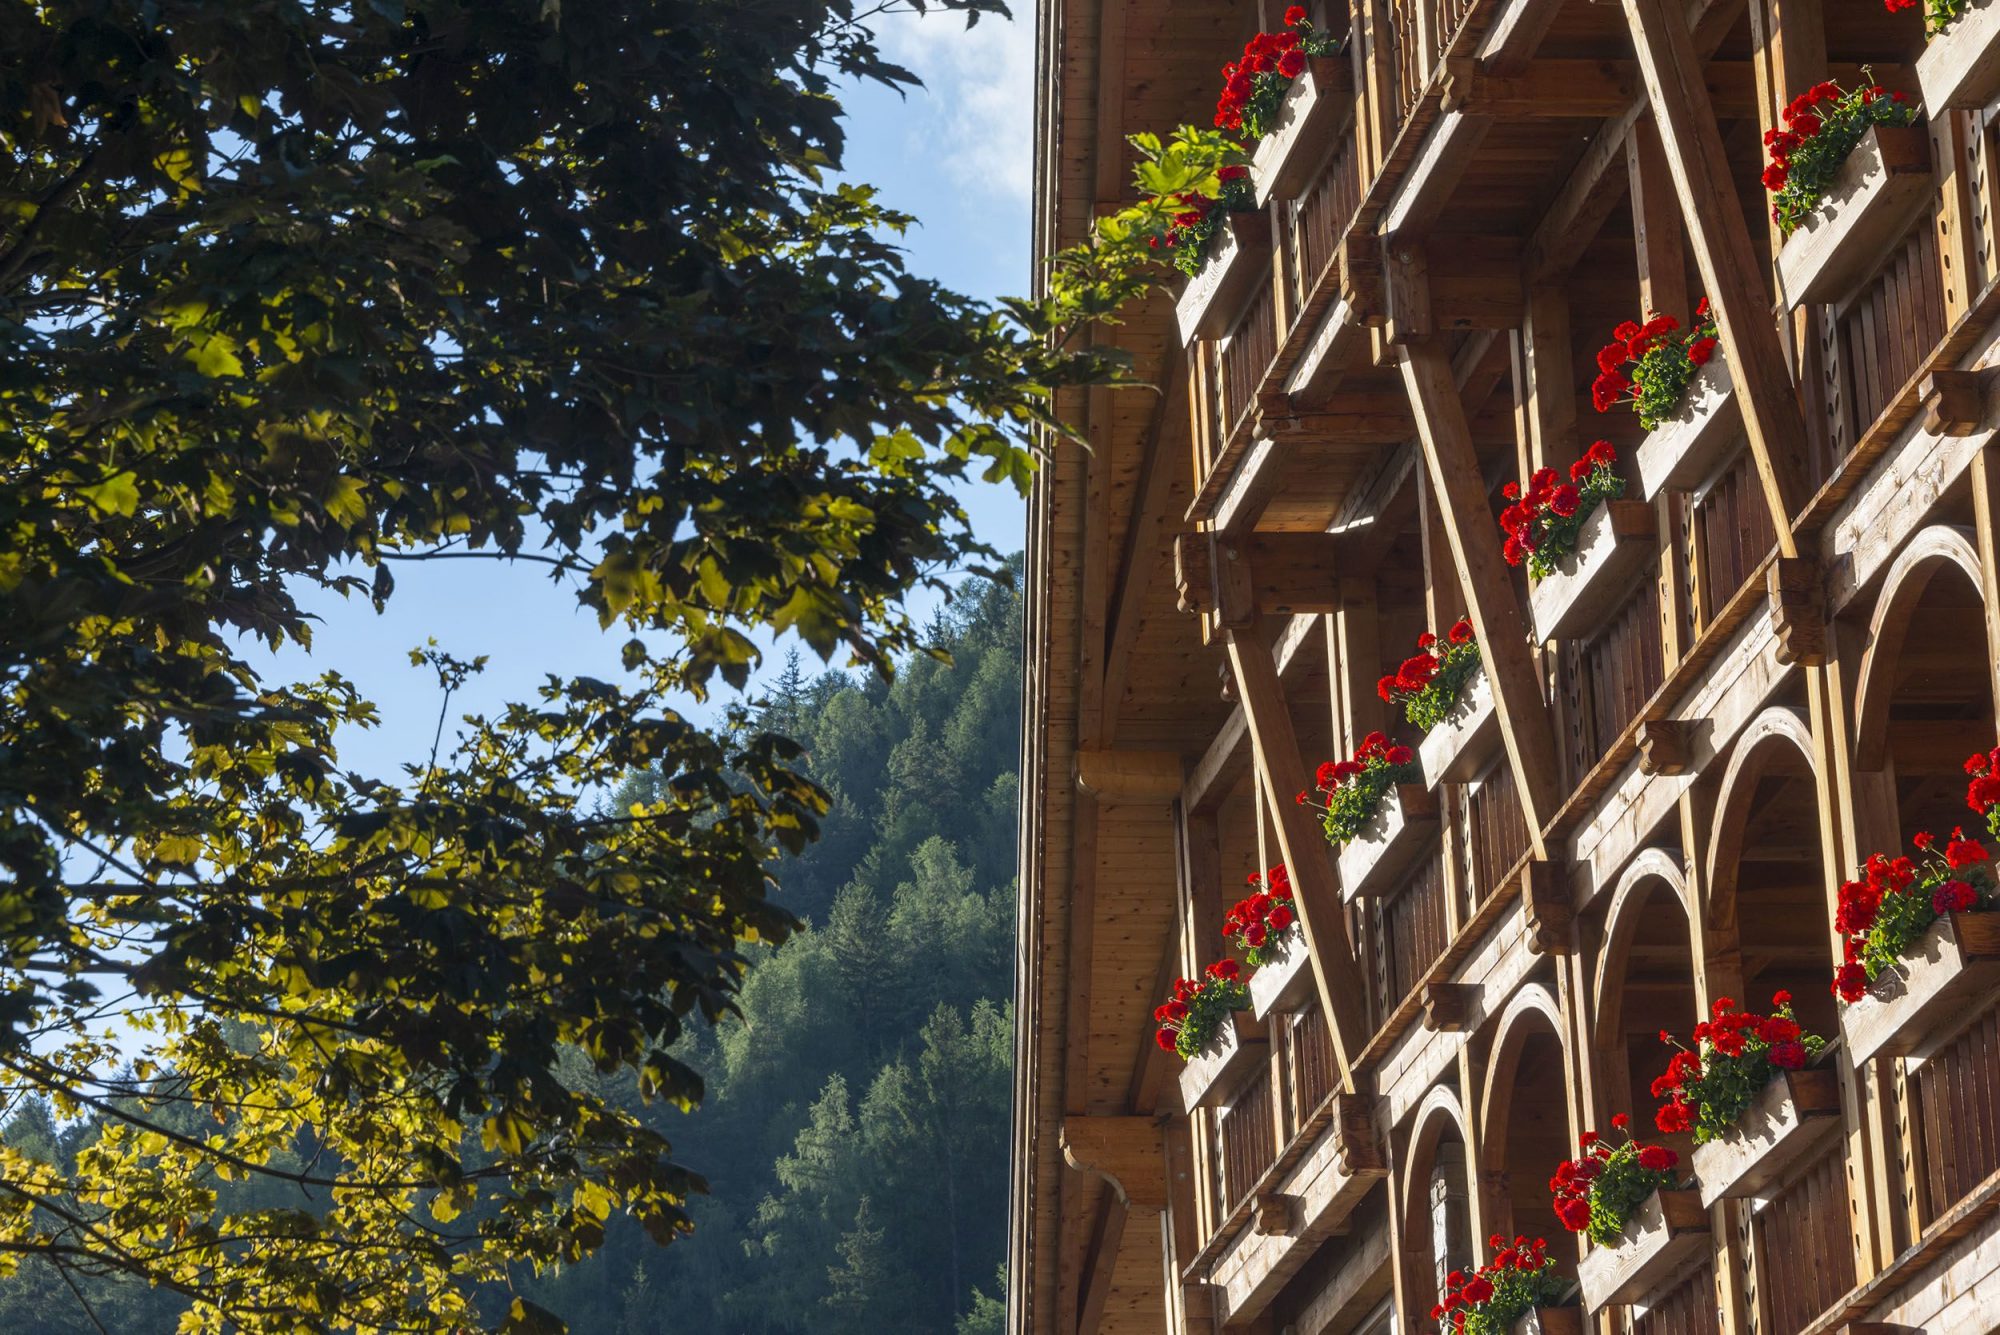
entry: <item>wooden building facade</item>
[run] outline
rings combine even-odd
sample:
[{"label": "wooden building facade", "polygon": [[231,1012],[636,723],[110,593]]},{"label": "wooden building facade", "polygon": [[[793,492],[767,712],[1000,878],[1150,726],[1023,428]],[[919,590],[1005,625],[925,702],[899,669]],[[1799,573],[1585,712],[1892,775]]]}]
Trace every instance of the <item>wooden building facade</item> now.
[{"label": "wooden building facade", "polygon": [[[1757,1003],[1788,988],[1807,1027],[1837,1039],[1823,1061],[1825,1107],[1780,1109],[1731,1190],[1670,1225],[1672,1257],[1632,1275],[1581,1324],[1651,1334],[2000,1330],[2000,989],[1990,957],[1962,942],[1936,1004],[1906,1007],[1860,1038],[1832,995],[1837,889],[1873,851],[1905,852],[1915,830],[1977,829],[1960,763],[1993,743],[2000,662],[2000,418],[1985,365],[2000,358],[2000,0],[1975,0],[1943,30],[1869,0],[1317,0],[1313,20],[1348,37],[1342,55],[1300,78],[1252,167],[1258,206],[1236,214],[1203,273],[1100,330],[1157,389],[1076,392],[1064,406],[1091,448],[1060,451],[1037,483],[1030,520],[1010,1329],[1032,1334],[1430,1331],[1442,1276],[1488,1258],[1490,1234],[1544,1235],[1570,1274],[1587,1251],[1553,1216],[1547,1179],[1584,1133],[1625,1112],[1650,1133],[1663,1027],[1685,1034],[1719,996]],[[1222,66],[1283,7],[1255,0],[1039,0],[1037,250],[1045,258],[1131,196],[1132,133],[1210,120]],[[1923,102],[1922,129],[1856,164],[1825,219],[1784,239],[1770,220],[1763,138],[1799,91],[1865,75]],[[1219,922],[1248,874],[1282,863],[1296,892],[1306,943],[1255,974],[1241,1024],[1189,1065],[1154,1045],[1154,1005],[1228,949]],[[1685,318],[1706,296],[1721,342],[1677,413],[1654,428],[1592,405],[1593,356],[1615,324],[1657,310]],[[1626,491],[1585,525],[1574,567],[1533,583],[1502,559],[1501,484],[1576,460],[1599,437],[1615,445]],[[1375,729],[1418,753],[1422,779],[1395,790],[1377,830],[1335,852],[1295,793]],[[1465,617],[1485,664],[1462,710],[1425,734],[1377,695],[1419,634]]]}]

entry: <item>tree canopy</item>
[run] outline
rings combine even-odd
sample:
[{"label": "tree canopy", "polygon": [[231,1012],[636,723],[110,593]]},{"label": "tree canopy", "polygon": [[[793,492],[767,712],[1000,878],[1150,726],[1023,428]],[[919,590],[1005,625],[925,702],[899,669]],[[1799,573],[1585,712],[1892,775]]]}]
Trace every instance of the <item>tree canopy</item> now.
[{"label": "tree canopy", "polygon": [[[70,1155],[0,1143],[0,1268],[32,1253],[74,1274],[127,1273],[187,1298],[186,1330],[444,1330],[482,1322],[474,1294],[596,1249],[615,1216],[666,1240],[686,1230],[696,1178],[656,1124],[603,1082],[686,1107],[703,1081],[674,1051],[691,1016],[713,1021],[731,1008],[750,953],[794,926],[768,895],[767,863],[811,839],[830,799],[780,734],[692,717],[686,702],[748,678],[761,628],[882,672],[924,642],[900,600],[953,565],[987,559],[950,488],[970,474],[1023,485],[1054,387],[1112,375],[1112,366],[1052,342],[1045,307],[988,308],[905,271],[893,238],[907,221],[840,176],[844,82],[908,83],[845,0],[358,0],[50,0],[0,8],[0,468],[0,1067],[8,1088],[98,1128]],[[243,640],[310,645],[298,591],[316,584],[385,605],[402,563],[514,560],[568,583],[624,643],[622,680],[554,679],[385,778],[342,769],[339,734],[376,716],[347,680],[267,681],[243,657]],[[660,776],[641,802],[609,807],[602,794],[635,769]],[[560,1326],[526,1295],[500,1315],[521,1332]],[[476,667],[437,651],[427,658],[447,692]],[[978,18],[1001,0],[908,0]],[[603,1080],[572,1078],[577,1053]]]}]

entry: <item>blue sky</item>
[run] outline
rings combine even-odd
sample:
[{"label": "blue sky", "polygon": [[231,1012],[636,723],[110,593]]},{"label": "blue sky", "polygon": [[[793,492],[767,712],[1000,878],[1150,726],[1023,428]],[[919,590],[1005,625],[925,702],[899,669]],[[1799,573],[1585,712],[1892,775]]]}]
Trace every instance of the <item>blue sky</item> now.
[{"label": "blue sky", "polygon": [[[1032,108],[1032,0],[1015,0],[1016,21],[983,20],[970,31],[954,16],[885,15],[877,23],[886,53],[924,78],[928,87],[903,97],[873,89],[849,96],[848,170],[855,179],[878,185],[886,202],[922,220],[906,237],[909,267],[977,297],[1027,290]],[[276,679],[306,677],[332,668],[346,676],[380,707],[382,726],[344,737],[343,766],[393,779],[400,763],[425,758],[440,704],[434,678],[409,664],[408,651],[432,638],[459,658],[489,655],[488,670],[455,698],[450,713],[495,712],[507,700],[528,698],[545,674],[618,676],[617,652],[626,635],[599,632],[595,616],[577,607],[573,592],[548,582],[546,569],[469,560],[397,566],[397,592],[379,617],[365,600],[316,595],[307,604],[320,618],[311,655],[291,649],[273,659],[245,646],[253,662]],[[1023,505],[1009,489],[975,485],[964,498],[979,535],[1001,551],[1014,551],[1023,541]]]}]

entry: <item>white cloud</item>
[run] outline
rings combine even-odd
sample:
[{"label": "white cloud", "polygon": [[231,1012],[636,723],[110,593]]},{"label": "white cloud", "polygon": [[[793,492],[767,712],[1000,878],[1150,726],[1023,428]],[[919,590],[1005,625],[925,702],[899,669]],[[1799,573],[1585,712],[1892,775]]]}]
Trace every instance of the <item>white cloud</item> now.
[{"label": "white cloud", "polygon": [[906,143],[914,161],[929,161],[959,188],[1011,203],[1025,203],[1030,197],[1032,167],[1033,63],[1033,5],[1023,0],[1014,7],[1022,16],[1010,21],[988,16],[968,30],[962,15],[946,12],[886,14],[874,23],[885,55],[922,77],[925,87],[909,93]]}]

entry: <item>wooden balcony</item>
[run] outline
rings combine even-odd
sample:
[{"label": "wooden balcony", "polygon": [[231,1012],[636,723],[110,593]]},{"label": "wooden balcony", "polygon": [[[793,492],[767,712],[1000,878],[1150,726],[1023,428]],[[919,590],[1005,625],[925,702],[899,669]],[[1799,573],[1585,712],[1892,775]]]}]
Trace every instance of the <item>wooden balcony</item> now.
[{"label": "wooden balcony", "polygon": [[1926,1041],[1968,1015],[1968,1003],[1989,997],[2000,984],[2000,911],[1945,915],[1901,962],[1902,972],[1879,977],[1864,998],[1843,1008],[1840,1018],[1843,1039],[1856,1066],[1878,1056],[1902,1056],[1922,1051]]},{"label": "wooden balcony", "polygon": [[1842,165],[1835,182],[1816,211],[1787,238],[1778,255],[1779,300],[1794,306],[1835,301],[1847,294],[1878,265],[1891,244],[1904,235],[1933,192],[1928,136],[1924,127],[1872,127]]},{"label": "wooden balcony", "polygon": [[1634,467],[1638,477],[1640,500],[1650,501],[1665,489],[1690,490],[1710,477],[1731,447],[1743,439],[1741,413],[1726,357],[1719,346],[1710,361],[1691,381],[1679,412],[1650,432],[1634,454]]},{"label": "wooden balcony", "polygon": [[1433,788],[1444,781],[1465,782],[1477,776],[1491,757],[1500,739],[1491,687],[1486,672],[1481,667],[1464,683],[1459,701],[1449,716],[1426,734],[1417,750],[1426,784]]},{"label": "wooden balcony", "polygon": [[1182,1066],[1179,1080],[1183,1109],[1218,1105],[1228,1100],[1268,1058],[1269,1046],[1264,1026],[1243,1012],[1236,1012],[1233,1025],[1223,1026],[1207,1047]]},{"label": "wooden balcony", "polygon": [[1839,1130],[1840,1101],[1836,1073],[1828,1068],[1785,1072],[1769,1083],[1727,1136],[1694,1148],[1690,1164],[1696,1175],[1702,1204],[1706,1207],[1721,1199],[1759,1195],[1788,1175],[1791,1169],[1819,1147],[1824,1138]]},{"label": "wooden balcony", "polygon": [[1585,522],[1578,536],[1576,549],[1558,571],[1534,583],[1530,593],[1531,618],[1537,642],[1570,637],[1600,622],[1608,610],[1629,595],[1631,579],[1655,553],[1656,525],[1652,509],[1641,501],[1611,500],[1600,505]]},{"label": "wooden balcony", "polygon": [[1287,200],[1299,197],[1311,183],[1312,172],[1325,155],[1327,143],[1342,130],[1352,111],[1352,83],[1347,56],[1309,59],[1305,70],[1293,81],[1280,108],[1274,127],[1257,144],[1250,163],[1257,207],[1264,208],[1275,199]]},{"label": "wooden balcony", "polygon": [[1438,810],[1435,796],[1421,783],[1398,784],[1385,793],[1375,814],[1355,837],[1339,847],[1338,865],[1342,895],[1347,900],[1387,893],[1424,844],[1437,830]]},{"label": "wooden balcony", "polygon": [[1231,214],[1211,240],[1209,252],[1198,270],[1188,280],[1176,302],[1175,315],[1183,343],[1199,337],[1217,337],[1233,324],[1256,283],[1269,277],[1268,262],[1271,246],[1268,216],[1261,211],[1244,211]]},{"label": "wooden balcony", "polygon": [[1314,995],[1316,988],[1309,957],[1302,938],[1295,934],[1279,957],[1268,961],[1253,972],[1248,983],[1252,1015],[1261,1022],[1275,1010],[1293,1009]]},{"label": "wooden balcony", "polygon": [[1809,1153],[1794,1163],[1791,1177],[1754,1208],[1752,1230],[1759,1261],[1758,1305],[1763,1319],[1758,1329],[1777,1331],[1805,1331],[1855,1286],[1856,1275],[1847,1190],[1847,1167],[1843,1142],[1837,1134],[1818,1137]]},{"label": "wooden balcony", "polygon": [[1578,1277],[1585,1309],[1593,1313],[1607,1306],[1639,1302],[1675,1277],[1682,1267],[1710,1247],[1710,1217],[1695,1191],[1657,1191],[1636,1209],[1616,1246],[1591,1248],[1579,1265]]},{"label": "wooden balcony", "polygon": [[1916,65],[1916,75],[1926,113],[1934,116],[1954,108],[1980,108],[2000,92],[2000,0],[1975,0],[1964,13],[1943,32],[1931,38]]}]

